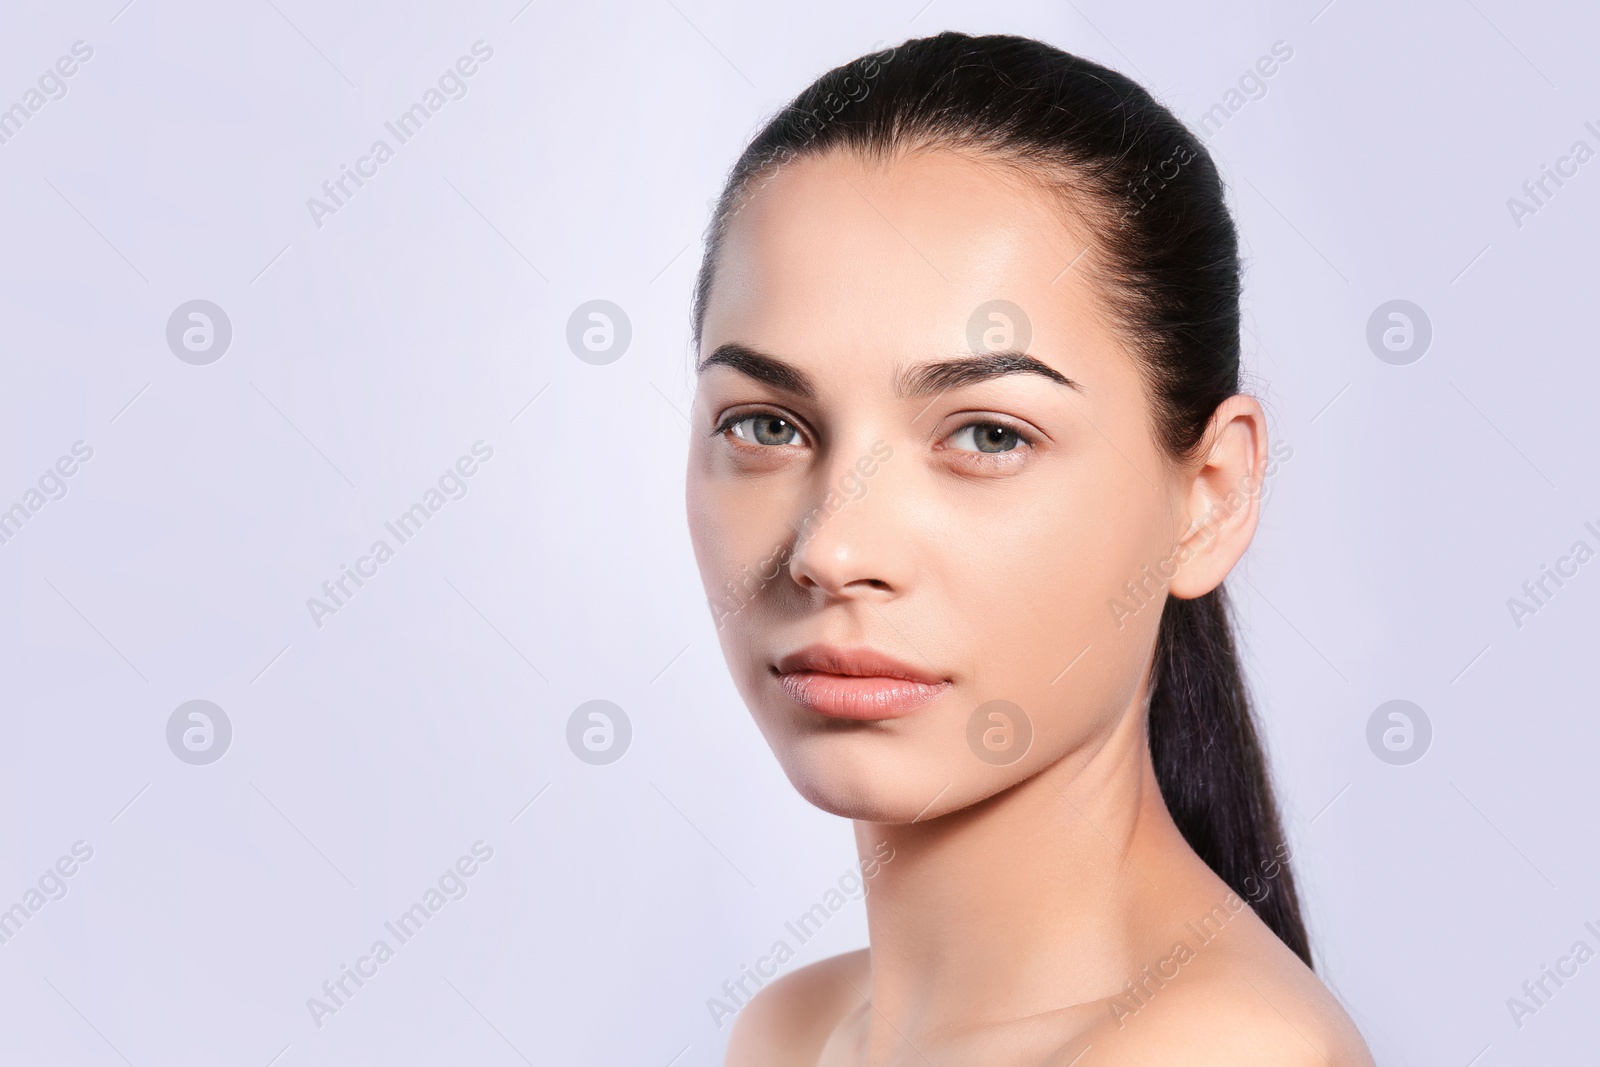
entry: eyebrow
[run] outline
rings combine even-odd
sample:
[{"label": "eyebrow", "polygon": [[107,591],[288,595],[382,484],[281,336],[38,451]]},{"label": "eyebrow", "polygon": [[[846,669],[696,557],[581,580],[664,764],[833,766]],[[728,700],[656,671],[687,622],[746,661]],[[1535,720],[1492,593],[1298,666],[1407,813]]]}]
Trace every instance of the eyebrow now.
[{"label": "eyebrow", "polygon": [[[1012,349],[986,353],[978,353],[920,363],[901,371],[895,379],[896,394],[905,398],[922,397],[1015,374],[1034,374],[1082,392],[1082,385],[1032,356]],[[701,374],[713,366],[725,366],[774,388],[807,399],[815,399],[819,393],[812,379],[803,371],[779,358],[743,344],[730,342],[721,345],[696,368]]]}]

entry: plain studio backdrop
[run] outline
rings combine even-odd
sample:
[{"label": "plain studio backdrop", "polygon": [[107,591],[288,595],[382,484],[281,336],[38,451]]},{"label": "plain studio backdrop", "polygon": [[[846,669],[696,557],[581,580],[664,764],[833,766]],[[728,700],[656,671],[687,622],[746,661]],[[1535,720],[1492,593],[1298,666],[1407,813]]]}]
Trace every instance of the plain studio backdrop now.
[{"label": "plain studio backdrop", "polygon": [[[1384,1064],[1570,1063],[1594,1050],[1600,962],[1571,962],[1576,941],[1600,950],[1594,666],[1600,607],[1600,544],[1593,305],[1600,174],[1600,100],[1593,13],[1491,0],[1405,5],[1349,0],[1133,8],[1104,2],[743,5],[695,1],[350,4],[98,0],[86,4],[6,3],[0,39],[1,312],[0,529],[4,691],[0,791],[0,1059],[13,1064],[719,1064],[728,1033],[708,1002],[782,940],[798,952],[783,970],[866,943],[863,904],[829,896],[855,863],[850,827],[795,795],[731,686],[690,549],[683,507],[690,296],[711,199],[750,134],[817,73],[861,54],[944,29],[1033,35],[1132,75],[1201,134],[1223,170],[1247,255],[1246,356],[1251,384],[1292,455],[1272,476],[1257,542],[1230,580],[1320,967]],[[786,925],[821,902],[828,917],[803,943]]]}]

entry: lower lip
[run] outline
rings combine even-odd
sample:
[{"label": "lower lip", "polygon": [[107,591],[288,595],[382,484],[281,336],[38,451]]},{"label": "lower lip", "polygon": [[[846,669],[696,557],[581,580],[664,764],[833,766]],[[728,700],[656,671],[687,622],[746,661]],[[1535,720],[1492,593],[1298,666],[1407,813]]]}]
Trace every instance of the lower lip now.
[{"label": "lower lip", "polygon": [[861,677],[802,671],[778,674],[778,683],[792,700],[819,713],[838,718],[861,720],[877,720],[904,716],[942,695],[951,686],[948,681],[931,684],[891,677]]}]

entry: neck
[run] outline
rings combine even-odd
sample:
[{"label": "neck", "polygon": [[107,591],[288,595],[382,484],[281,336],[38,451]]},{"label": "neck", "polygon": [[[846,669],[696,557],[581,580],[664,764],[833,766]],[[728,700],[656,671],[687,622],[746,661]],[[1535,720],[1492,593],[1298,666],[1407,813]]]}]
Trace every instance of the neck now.
[{"label": "neck", "polygon": [[1213,876],[1182,839],[1160,795],[1144,735],[1143,715],[1129,714],[1096,752],[1070,755],[1032,777],[982,802],[925,822],[905,824],[855,823],[861,858],[879,862],[865,899],[870,936],[871,990],[873,1012],[889,1024],[884,1031],[918,1032],[939,1024],[1002,1022],[1111,996],[1150,959],[1173,908],[1193,889],[1211,893]]}]

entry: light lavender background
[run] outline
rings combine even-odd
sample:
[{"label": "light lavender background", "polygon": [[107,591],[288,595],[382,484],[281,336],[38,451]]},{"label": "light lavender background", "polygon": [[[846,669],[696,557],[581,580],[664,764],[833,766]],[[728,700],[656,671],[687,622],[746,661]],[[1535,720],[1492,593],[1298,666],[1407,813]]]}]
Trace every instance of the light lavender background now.
[{"label": "light lavender background", "polygon": [[[1253,384],[1294,456],[1274,478],[1262,531],[1233,585],[1323,973],[1386,1064],[1564,1064],[1594,1057],[1600,962],[1589,963],[1518,1029],[1505,1002],[1600,921],[1594,677],[1600,562],[1589,562],[1519,629],[1506,602],[1600,522],[1594,309],[1600,161],[1591,161],[1518,227],[1506,202],[1600,124],[1597,18],[1573,5],[1470,1],[1127,6],[1107,2],[747,5],[686,0],[360,4],[6,2],[0,21],[0,109],[14,104],[80,39],[94,55],[1,149],[0,508],[11,507],[80,438],[94,455],[0,550],[4,742],[0,750],[0,909],[17,902],[80,839],[94,854],[0,950],[0,1061],[23,1064],[718,1064],[725,1039],[705,1005],[853,863],[849,827],[795,797],[728,681],[690,552],[682,504],[689,293],[710,197],[757,124],[824,68],[941,28],[1032,34],[1133,74],[1193,125],[1280,39],[1294,54],[1208,141],[1228,179],[1249,255],[1247,344]],[[319,1029],[305,1004],[481,838],[494,858]],[[494,55],[336,214],[315,225],[306,203],[480,39]],[[481,439],[494,457],[320,629],[305,605]],[[565,724],[579,703],[602,697],[626,709],[634,739],[619,762],[591,767],[568,749]],[[165,343],[167,317],[192,298],[215,301],[232,321],[232,347],[206,367],[180,362]],[[1424,759],[1392,767],[1367,747],[1368,716],[1397,697],[1422,706],[1435,731]],[[1397,297],[1422,306],[1435,336],[1420,362],[1382,363],[1364,340],[1373,309]],[[235,733],[222,760],[192,767],[167,747],[167,718],[191,698],[221,705]],[[565,342],[569,315],[592,298],[623,307],[634,338],[609,366],[579,361]],[[862,905],[854,902],[801,951],[800,963],[865,943]]]}]

